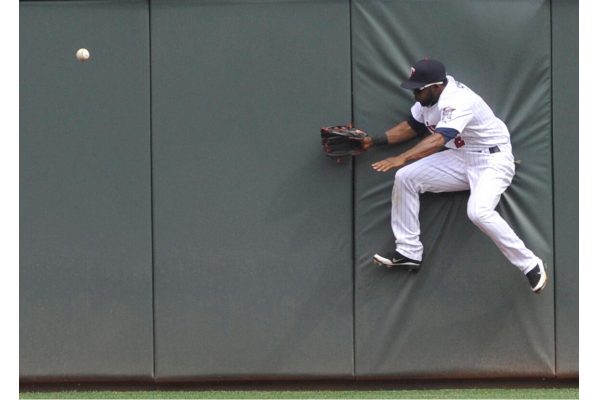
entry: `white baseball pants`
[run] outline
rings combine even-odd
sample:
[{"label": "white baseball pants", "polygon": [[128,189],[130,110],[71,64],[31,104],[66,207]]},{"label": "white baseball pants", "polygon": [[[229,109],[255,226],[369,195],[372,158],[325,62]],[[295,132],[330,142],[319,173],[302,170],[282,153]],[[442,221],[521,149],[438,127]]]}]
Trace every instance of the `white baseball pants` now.
[{"label": "white baseball pants", "polygon": [[491,238],[507,259],[524,273],[534,268],[537,263],[537,257],[524,244],[507,223],[495,210],[502,194],[509,186],[515,173],[514,160],[509,145],[500,146],[501,151],[491,154],[487,150],[449,149],[426,157],[400,169],[396,172],[392,195],[391,225],[396,241],[396,250],[406,257],[417,260],[422,260],[423,246],[419,238],[420,234],[419,211],[420,207],[419,194],[426,192],[446,192],[471,190],[467,208],[467,216],[478,228]]}]

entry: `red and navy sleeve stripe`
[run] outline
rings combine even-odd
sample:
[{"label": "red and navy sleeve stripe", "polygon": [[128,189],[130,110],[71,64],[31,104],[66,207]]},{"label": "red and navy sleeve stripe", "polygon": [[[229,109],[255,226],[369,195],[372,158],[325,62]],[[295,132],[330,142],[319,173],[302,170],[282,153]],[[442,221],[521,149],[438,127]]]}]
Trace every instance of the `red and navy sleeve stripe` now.
[{"label": "red and navy sleeve stripe", "polygon": [[444,136],[445,141],[446,143],[452,139],[453,139],[460,133],[456,130],[451,128],[436,128],[434,132],[439,133]]}]

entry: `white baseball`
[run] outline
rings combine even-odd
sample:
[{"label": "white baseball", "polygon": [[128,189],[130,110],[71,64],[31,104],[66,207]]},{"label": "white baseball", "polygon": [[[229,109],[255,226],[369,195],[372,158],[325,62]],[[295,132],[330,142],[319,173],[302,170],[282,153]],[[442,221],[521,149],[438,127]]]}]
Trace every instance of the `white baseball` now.
[{"label": "white baseball", "polygon": [[80,61],[82,62],[86,61],[90,58],[90,54],[88,50],[84,48],[80,48],[82,49],[77,50],[76,54],[76,58]]}]

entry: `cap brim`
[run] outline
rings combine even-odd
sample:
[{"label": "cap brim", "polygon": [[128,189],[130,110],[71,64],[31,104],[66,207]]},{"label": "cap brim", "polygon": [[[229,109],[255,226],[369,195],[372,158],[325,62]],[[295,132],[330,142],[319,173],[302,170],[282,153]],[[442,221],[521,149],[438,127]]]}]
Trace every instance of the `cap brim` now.
[{"label": "cap brim", "polygon": [[424,86],[428,84],[427,83],[419,82],[408,80],[404,82],[403,82],[400,86],[405,89],[413,90]]}]

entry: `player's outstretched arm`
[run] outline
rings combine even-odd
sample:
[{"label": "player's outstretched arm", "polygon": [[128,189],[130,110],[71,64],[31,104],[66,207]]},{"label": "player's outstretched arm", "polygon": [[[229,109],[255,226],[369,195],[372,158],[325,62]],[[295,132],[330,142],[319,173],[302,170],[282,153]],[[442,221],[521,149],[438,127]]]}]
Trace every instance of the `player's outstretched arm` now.
[{"label": "player's outstretched arm", "polygon": [[417,136],[417,132],[414,131],[408,123],[407,121],[404,121],[388,130],[385,134],[387,137],[389,144],[394,144],[403,142],[414,138]]},{"label": "player's outstretched arm", "polygon": [[367,136],[363,142],[363,147],[366,151],[371,147],[380,144],[393,144],[400,143],[413,138],[417,136],[417,132],[414,131],[408,123],[407,121],[403,121],[388,130],[383,134],[379,137]]},{"label": "player's outstretched arm", "polygon": [[403,166],[407,163],[425,157],[438,151],[443,147],[446,142],[444,136],[436,132],[426,137],[415,145],[415,146],[403,153],[395,157],[391,157],[381,161],[372,164],[373,169],[379,172],[386,172],[393,168],[398,168]]}]

